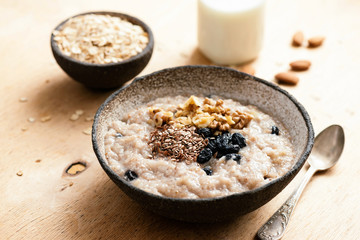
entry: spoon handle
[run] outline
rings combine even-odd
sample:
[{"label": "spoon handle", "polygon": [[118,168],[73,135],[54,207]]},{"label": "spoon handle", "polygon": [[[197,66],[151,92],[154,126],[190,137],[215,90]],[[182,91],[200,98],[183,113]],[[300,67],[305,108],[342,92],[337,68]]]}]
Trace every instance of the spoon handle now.
[{"label": "spoon handle", "polygon": [[257,233],[258,238],[262,240],[275,240],[280,239],[283,235],[290,219],[290,217],[299,199],[302,192],[309,181],[313,175],[317,171],[314,167],[310,167],[306,173],[303,180],[299,186],[273,215],[259,230]]}]

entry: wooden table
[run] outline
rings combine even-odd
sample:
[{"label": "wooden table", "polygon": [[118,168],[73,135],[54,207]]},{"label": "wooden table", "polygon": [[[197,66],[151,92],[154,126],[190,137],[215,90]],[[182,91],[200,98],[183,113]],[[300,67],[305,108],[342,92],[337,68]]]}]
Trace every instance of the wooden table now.
[{"label": "wooden table", "polygon": [[[256,211],[231,221],[215,224],[191,224],[165,219],[144,210],[119,190],[109,179],[99,165],[93,151],[88,131],[92,124],[89,120],[111,92],[92,91],[73,81],[59,68],[52,55],[49,42],[52,29],[62,20],[77,13],[95,10],[110,10],[128,13],[143,19],[151,26],[155,36],[155,49],[152,59],[141,75],[167,67],[189,64],[210,64],[197,49],[196,30],[196,1],[123,0],[82,1],[66,0],[42,1],[38,0],[26,1],[3,0],[0,4],[0,74],[1,116],[0,143],[2,155],[0,159],[0,239],[242,239],[253,239],[257,230],[282,203],[298,184],[305,172],[306,166],[289,186],[270,202]],[[301,79],[296,87],[284,87],[304,105],[310,114],[316,134],[330,124],[340,124],[345,128],[346,144],[341,160],[335,168],[314,177],[304,192],[283,239],[360,239],[360,157],[358,144],[360,135],[360,79],[360,14],[360,0],[313,1],[309,0],[267,0],[265,41],[260,57],[250,64],[256,69],[256,76],[272,81],[276,72],[288,70],[288,63],[293,60],[307,59],[312,62],[311,70],[297,74]],[[323,34],[326,38],[322,47],[314,49],[290,47],[291,35],[301,29],[307,37]],[[88,166],[82,173],[72,176],[64,173],[68,166],[75,162],[84,162]],[[71,116],[79,109],[85,112],[72,122]]]}]

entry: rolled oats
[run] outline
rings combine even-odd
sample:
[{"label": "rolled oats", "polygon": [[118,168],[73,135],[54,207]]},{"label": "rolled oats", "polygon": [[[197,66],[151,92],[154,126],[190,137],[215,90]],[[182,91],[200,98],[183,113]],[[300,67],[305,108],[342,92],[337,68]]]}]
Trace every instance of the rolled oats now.
[{"label": "rolled oats", "polygon": [[108,15],[88,14],[74,17],[70,19],[64,24],[60,30],[53,30],[54,39],[60,49],[64,54],[80,61],[99,64],[116,63],[122,61],[138,54],[145,48],[149,41],[148,34],[139,26],[131,23],[119,17],[115,17]]}]

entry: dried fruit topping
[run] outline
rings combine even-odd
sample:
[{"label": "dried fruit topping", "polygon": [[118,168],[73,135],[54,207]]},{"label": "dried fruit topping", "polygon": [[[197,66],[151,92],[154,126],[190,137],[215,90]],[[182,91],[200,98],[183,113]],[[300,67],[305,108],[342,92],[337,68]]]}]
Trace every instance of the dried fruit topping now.
[{"label": "dried fruit topping", "polygon": [[204,148],[200,153],[197,158],[197,162],[201,164],[203,164],[209,161],[211,158],[213,154],[212,155],[212,150],[209,148]]},{"label": "dried fruit topping", "polygon": [[218,150],[216,142],[216,139],[214,138],[210,138],[208,142],[208,143],[207,147],[212,150],[212,153],[215,154]]},{"label": "dried fruit topping", "polygon": [[221,158],[221,157],[231,153],[238,153],[240,149],[241,148],[237,145],[229,145],[224,148],[219,150],[216,156],[217,159]]},{"label": "dried fruit topping", "polygon": [[201,128],[197,130],[197,133],[203,137],[204,138],[209,138],[213,136],[211,129],[207,128]]},{"label": "dried fruit topping", "polygon": [[217,136],[216,139],[216,145],[219,150],[219,151],[224,150],[225,150],[225,149],[230,143],[231,138],[231,134],[227,132],[226,132],[222,134]]},{"label": "dried fruit topping", "polygon": [[271,133],[272,134],[279,135],[279,130],[277,126],[272,126]]},{"label": "dried fruit topping", "polygon": [[233,160],[237,162],[239,164],[240,164],[241,156],[240,154],[232,153],[228,154],[226,154],[225,157],[226,160]]},{"label": "dried fruit topping", "polygon": [[210,166],[207,166],[203,168],[203,169],[207,175],[211,176],[213,172],[213,171]]},{"label": "dried fruit topping", "polygon": [[240,148],[242,148],[246,146],[246,140],[244,136],[242,134],[238,133],[234,133],[232,136],[232,139],[231,140],[233,144],[239,145]]},{"label": "dried fruit topping", "polygon": [[131,170],[127,170],[124,175],[125,180],[127,181],[131,181],[137,179],[135,178],[139,178],[138,177],[137,173]]}]

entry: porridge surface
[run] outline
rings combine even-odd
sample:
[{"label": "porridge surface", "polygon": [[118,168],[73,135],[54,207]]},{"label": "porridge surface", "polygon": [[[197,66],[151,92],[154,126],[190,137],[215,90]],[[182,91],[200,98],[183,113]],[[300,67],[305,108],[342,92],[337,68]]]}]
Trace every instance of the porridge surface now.
[{"label": "porridge surface", "polygon": [[[201,97],[190,97],[179,96],[160,98],[129,111],[122,119],[112,122],[105,137],[105,153],[109,166],[118,174],[128,180],[135,186],[149,192],[164,196],[178,198],[207,198],[223,196],[257,188],[285,174],[293,165],[295,156],[286,129],[277,121],[270,116],[260,111],[255,106],[244,106],[237,102],[230,99],[220,100],[216,97],[209,99]],[[184,140],[182,138],[184,131],[197,131],[205,126],[212,127],[212,135],[232,136],[240,133],[245,139],[246,145],[239,148],[237,144],[230,155],[221,154],[220,150],[212,155],[210,160],[203,162],[198,159],[205,152],[198,153],[210,142],[218,137],[214,136],[208,139],[195,133],[194,137],[198,142],[183,147]],[[172,124],[168,131],[175,129],[182,129],[173,140],[184,152],[179,153],[177,148],[172,153],[157,145],[167,124]],[[216,106],[214,101],[230,114],[236,111],[241,115],[241,119],[237,122],[237,115],[222,115],[210,114],[199,111],[200,107]],[[191,112],[197,114],[190,118],[185,115]],[[224,117],[223,124],[219,124],[216,120],[220,120]],[[167,141],[163,136],[162,140],[165,144]],[[211,102],[206,106],[206,101]],[[199,140],[200,136],[204,140]],[[191,150],[186,151],[186,147]]]}]

